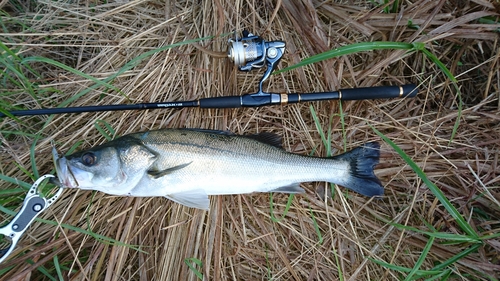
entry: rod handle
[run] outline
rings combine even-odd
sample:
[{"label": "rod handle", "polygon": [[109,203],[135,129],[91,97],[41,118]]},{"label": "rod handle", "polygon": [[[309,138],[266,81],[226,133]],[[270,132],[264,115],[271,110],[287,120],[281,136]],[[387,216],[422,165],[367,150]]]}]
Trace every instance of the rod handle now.
[{"label": "rod handle", "polygon": [[376,99],[399,98],[415,97],[418,92],[417,88],[415,84],[406,84],[408,85],[396,86],[392,86],[370,87],[362,88],[344,89],[338,91],[339,95],[339,99],[344,100],[357,100]]},{"label": "rod handle", "polygon": [[202,108],[238,108],[242,106],[241,101],[241,97],[239,96],[225,96],[227,97],[223,97],[205,98],[199,99],[199,107]]}]

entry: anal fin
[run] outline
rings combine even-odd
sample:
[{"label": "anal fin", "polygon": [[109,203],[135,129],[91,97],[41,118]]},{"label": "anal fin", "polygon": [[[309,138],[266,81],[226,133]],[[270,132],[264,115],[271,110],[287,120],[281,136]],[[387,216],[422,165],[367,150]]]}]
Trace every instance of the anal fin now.
[{"label": "anal fin", "polygon": [[193,190],[185,191],[183,192],[173,193],[166,196],[165,197],[175,202],[189,207],[201,209],[205,210],[209,210],[210,201],[206,192],[202,189],[197,189]]},{"label": "anal fin", "polygon": [[300,187],[299,183],[294,183],[289,185],[280,187],[269,191],[271,192],[275,192],[288,193],[292,194],[303,193],[305,192],[303,188]]}]

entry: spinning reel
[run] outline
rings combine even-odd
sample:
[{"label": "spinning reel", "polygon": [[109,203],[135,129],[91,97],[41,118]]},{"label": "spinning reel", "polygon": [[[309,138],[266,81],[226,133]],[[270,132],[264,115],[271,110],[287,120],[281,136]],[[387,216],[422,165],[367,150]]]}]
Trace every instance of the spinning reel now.
[{"label": "spinning reel", "polygon": [[229,40],[228,58],[237,66],[240,71],[250,71],[254,69],[260,69],[267,65],[267,68],[259,83],[259,93],[263,93],[262,89],[263,83],[270,75],[282,57],[284,53],[286,45],[284,41],[266,41],[259,36],[251,34],[246,30],[242,32],[243,38],[238,38],[235,33],[235,38]]}]

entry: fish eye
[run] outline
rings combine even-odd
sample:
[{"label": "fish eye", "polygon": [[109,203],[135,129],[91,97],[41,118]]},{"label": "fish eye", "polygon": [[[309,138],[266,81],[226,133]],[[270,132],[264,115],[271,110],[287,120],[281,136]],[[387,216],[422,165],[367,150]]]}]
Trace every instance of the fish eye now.
[{"label": "fish eye", "polygon": [[86,166],[90,166],[88,167],[95,165],[97,162],[97,158],[95,154],[90,152],[86,152],[88,153],[84,153],[81,158],[81,162]]}]

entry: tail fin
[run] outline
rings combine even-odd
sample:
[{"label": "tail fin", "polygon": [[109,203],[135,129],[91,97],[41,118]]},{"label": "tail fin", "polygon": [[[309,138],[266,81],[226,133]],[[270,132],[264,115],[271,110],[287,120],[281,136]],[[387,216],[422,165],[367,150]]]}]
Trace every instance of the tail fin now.
[{"label": "tail fin", "polygon": [[383,195],[384,189],[380,181],[373,172],[374,166],[379,163],[380,150],[379,152],[380,146],[377,142],[370,142],[341,155],[334,157],[335,159],[347,161],[350,165],[350,175],[348,179],[346,179],[342,185],[347,188],[366,196],[374,196]]}]

